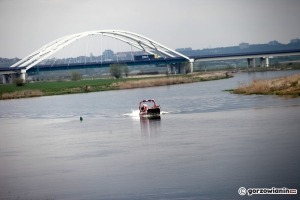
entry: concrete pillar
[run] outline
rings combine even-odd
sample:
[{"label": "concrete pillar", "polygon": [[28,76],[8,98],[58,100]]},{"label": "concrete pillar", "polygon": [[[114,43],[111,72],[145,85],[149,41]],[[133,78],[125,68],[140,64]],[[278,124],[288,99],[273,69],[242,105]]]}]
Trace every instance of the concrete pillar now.
[{"label": "concrete pillar", "polygon": [[190,59],[189,62],[190,66],[190,70],[192,74],[193,73],[194,63],[194,59]]},{"label": "concrete pillar", "polygon": [[267,60],[265,60],[266,62],[266,67],[269,67],[269,57],[264,58]]},{"label": "concrete pillar", "polygon": [[3,74],[2,77],[3,84],[9,84],[13,83],[14,78],[14,74]]},{"label": "concrete pillar", "polygon": [[21,73],[20,76],[21,80],[22,78],[24,83],[26,80],[26,73]]},{"label": "concrete pillar", "polygon": [[251,58],[247,58],[247,68],[249,68],[251,63],[252,58],[251,60]]},{"label": "concrete pillar", "polygon": [[171,74],[172,69],[171,68],[170,64],[167,64],[167,74]]},{"label": "concrete pillar", "polygon": [[256,66],[255,59],[254,57],[252,61],[253,67],[254,69]]},{"label": "concrete pillar", "polygon": [[259,58],[259,63],[260,67],[264,67],[264,58],[262,57]]},{"label": "concrete pillar", "polygon": [[171,74],[176,74],[176,66],[175,65],[171,65]]},{"label": "concrete pillar", "polygon": [[182,64],[178,66],[178,71],[180,74],[184,74],[186,70],[186,68],[185,64]]},{"label": "concrete pillar", "polygon": [[20,77],[22,80],[23,78],[23,82],[26,82],[26,70],[21,70]]},{"label": "concrete pillar", "polygon": [[15,74],[8,74],[7,77],[7,83],[12,84],[14,80],[15,76]]},{"label": "concrete pillar", "polygon": [[6,74],[3,74],[2,77],[2,82],[3,84],[7,84]]},{"label": "concrete pillar", "polygon": [[269,57],[261,57],[260,59],[260,63],[261,67],[269,67]]}]

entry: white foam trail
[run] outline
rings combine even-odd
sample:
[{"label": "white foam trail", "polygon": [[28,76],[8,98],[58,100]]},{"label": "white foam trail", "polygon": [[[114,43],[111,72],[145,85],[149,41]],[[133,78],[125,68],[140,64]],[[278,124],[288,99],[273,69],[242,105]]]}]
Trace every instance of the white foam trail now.
[{"label": "white foam trail", "polygon": [[[140,115],[139,114],[139,110],[133,110],[129,113],[126,113],[122,115],[125,116],[131,117],[135,119],[139,119]],[[161,111],[160,114],[167,114],[172,112],[165,111]]]},{"label": "white foam trail", "polygon": [[131,113],[127,113],[123,114],[124,116],[135,117],[139,117],[139,110],[132,110]]}]

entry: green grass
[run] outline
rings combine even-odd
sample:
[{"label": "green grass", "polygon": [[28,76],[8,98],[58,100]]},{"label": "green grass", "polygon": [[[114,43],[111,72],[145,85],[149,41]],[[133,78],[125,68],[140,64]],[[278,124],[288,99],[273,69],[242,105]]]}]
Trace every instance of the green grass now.
[{"label": "green grass", "polygon": [[[217,75],[211,74],[202,74],[198,73],[191,75],[179,75],[173,76],[173,75],[166,77],[167,76],[145,77],[134,78],[106,79],[84,80],[76,81],[54,82],[45,82],[27,83],[23,86],[17,86],[13,84],[0,85],[0,99],[24,98],[28,97],[45,96],[56,95],[69,94],[91,92],[95,92],[102,91],[143,87],[159,86],[164,85],[169,85],[170,79],[178,80],[180,81],[174,81],[170,84],[178,84],[190,82],[194,82],[210,80],[214,80],[224,78],[229,78],[222,73]],[[142,81],[144,84],[136,86],[122,87],[123,83],[129,84],[137,81]],[[161,84],[157,85],[156,82],[161,82]],[[152,83],[149,86],[148,82]],[[185,81],[181,81],[182,78]]]},{"label": "green grass", "polygon": [[0,85],[0,99],[2,96],[2,94],[15,92],[27,90],[38,90],[42,92],[45,96],[66,94],[75,93],[89,92],[98,91],[110,90],[117,89],[112,86],[113,83],[121,82],[125,80],[123,79],[100,79],[96,80],[87,80],[77,81],[55,82],[44,82],[28,83],[23,86],[18,87],[14,84],[12,84]]}]

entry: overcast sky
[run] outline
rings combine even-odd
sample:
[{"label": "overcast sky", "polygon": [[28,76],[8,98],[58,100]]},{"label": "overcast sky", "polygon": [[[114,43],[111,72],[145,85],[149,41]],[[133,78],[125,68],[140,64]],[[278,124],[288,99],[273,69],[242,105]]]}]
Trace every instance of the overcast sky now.
[{"label": "overcast sky", "polygon": [[49,42],[65,35],[89,30],[120,29],[138,33],[143,35],[174,49],[181,47],[190,47],[198,49],[237,45],[242,42],[247,42],[251,44],[266,43],[272,40],[277,40],[282,43],[288,43],[291,39],[300,38],[300,0],[25,0],[0,0],[0,57],[24,57]]}]

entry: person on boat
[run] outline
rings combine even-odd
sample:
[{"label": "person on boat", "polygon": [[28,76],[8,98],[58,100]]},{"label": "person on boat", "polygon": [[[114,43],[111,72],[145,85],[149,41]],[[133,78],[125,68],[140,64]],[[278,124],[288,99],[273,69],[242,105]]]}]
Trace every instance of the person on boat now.
[{"label": "person on boat", "polygon": [[148,105],[146,104],[142,104],[141,111],[144,112],[148,110]]}]

